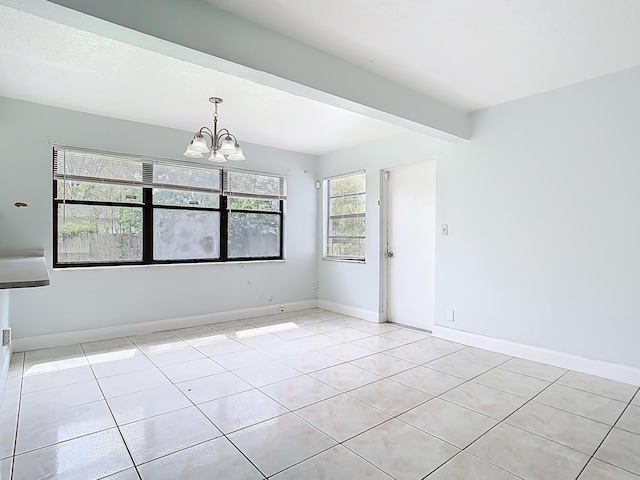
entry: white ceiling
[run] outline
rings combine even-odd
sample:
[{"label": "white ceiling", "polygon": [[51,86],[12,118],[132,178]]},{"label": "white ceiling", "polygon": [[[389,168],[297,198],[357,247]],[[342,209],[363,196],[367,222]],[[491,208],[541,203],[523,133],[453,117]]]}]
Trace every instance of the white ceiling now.
[{"label": "white ceiling", "polygon": [[471,111],[542,92],[635,66],[640,64],[640,0],[303,0],[205,0],[210,4],[331,54],[414,90],[426,94],[465,111]]},{"label": "white ceiling", "polygon": [[[212,5],[286,35],[405,86],[468,112],[640,65],[640,0],[288,0],[205,0]],[[243,141],[319,155],[404,131],[398,126],[220,72],[0,5],[0,95],[101,115],[191,131],[211,123],[212,108],[207,99],[215,95],[226,99],[220,110],[221,124]]]},{"label": "white ceiling", "polygon": [[229,75],[70,27],[17,10],[0,5],[0,95],[90,113],[195,132],[203,125],[211,127],[213,107],[207,99],[212,96],[222,97],[225,101],[219,108],[220,126],[227,128],[242,141],[318,155],[338,150],[403,131],[400,127]]}]

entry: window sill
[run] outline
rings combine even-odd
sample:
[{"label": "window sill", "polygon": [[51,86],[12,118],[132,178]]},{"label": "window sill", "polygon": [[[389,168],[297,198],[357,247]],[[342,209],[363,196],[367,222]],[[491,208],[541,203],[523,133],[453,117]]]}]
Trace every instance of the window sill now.
[{"label": "window sill", "polygon": [[323,257],[322,260],[325,261],[339,262],[344,263],[348,263],[365,264],[367,260],[363,259],[346,259],[334,257]]},{"label": "window sill", "polygon": [[111,269],[127,269],[150,268],[184,267],[193,267],[235,265],[260,264],[273,263],[285,263],[286,259],[268,260],[231,261],[223,262],[195,262],[175,263],[153,264],[114,265],[88,266],[76,266],[52,267],[52,270],[57,272],[68,271],[83,271]]}]

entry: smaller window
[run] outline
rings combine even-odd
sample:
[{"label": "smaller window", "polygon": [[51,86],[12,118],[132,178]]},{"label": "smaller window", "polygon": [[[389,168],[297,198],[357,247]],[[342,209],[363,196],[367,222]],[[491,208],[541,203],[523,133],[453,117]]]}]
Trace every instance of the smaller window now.
[{"label": "smaller window", "polygon": [[328,259],[352,261],[365,261],[365,231],[366,209],[366,182],[365,171],[331,178],[324,181],[325,202],[324,209],[325,213],[324,238],[324,258]]}]

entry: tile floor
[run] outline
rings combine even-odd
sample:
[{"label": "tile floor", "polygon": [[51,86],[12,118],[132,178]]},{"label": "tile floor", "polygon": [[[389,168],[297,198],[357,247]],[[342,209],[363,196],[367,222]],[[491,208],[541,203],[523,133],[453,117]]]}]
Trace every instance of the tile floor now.
[{"label": "tile floor", "polygon": [[389,324],[375,324],[317,309],[16,354],[10,366],[10,377],[0,417],[0,469],[2,480],[65,479],[173,479],[353,479],[506,480],[520,479],[640,480],[640,395],[636,387],[445,341],[418,331]]}]

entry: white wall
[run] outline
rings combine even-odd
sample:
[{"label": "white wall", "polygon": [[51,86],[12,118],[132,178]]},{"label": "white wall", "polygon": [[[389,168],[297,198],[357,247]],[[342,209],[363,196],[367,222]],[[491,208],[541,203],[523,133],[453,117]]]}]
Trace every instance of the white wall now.
[{"label": "white wall", "polygon": [[[8,372],[11,356],[11,346],[0,346],[0,407],[2,406]],[[10,327],[9,316],[9,290],[0,290],[0,330]]]},{"label": "white wall", "polygon": [[[286,219],[286,262],[122,267],[51,270],[51,287],[17,290],[12,293],[11,315],[14,338],[119,325],[315,299],[312,282],[316,280],[316,167],[316,157],[277,149],[242,143],[248,160],[238,167],[288,175],[288,203]],[[180,158],[192,133],[86,114],[0,97],[0,144],[3,150],[0,184],[0,251],[10,249],[43,249],[51,267],[52,225],[52,144],[58,144],[168,158]],[[12,205],[17,201],[25,201],[30,207],[17,209]]]},{"label": "white wall", "polygon": [[[366,171],[367,202],[365,264],[321,260],[321,229],[322,215],[318,219],[319,242],[318,279],[318,299],[363,310],[377,316],[381,310],[380,271],[381,266],[380,231],[380,208],[378,204],[381,193],[381,171],[396,166],[435,160],[440,161],[453,146],[447,142],[415,133],[406,133],[371,142],[355,147],[320,157],[318,164],[318,172],[320,179],[363,169]],[[322,196],[318,194],[318,212],[322,211]]]},{"label": "white wall", "polygon": [[[596,359],[640,367],[640,168],[640,67],[478,112],[472,115],[473,141],[456,147],[449,159],[438,163],[437,202],[438,223],[449,223],[449,237],[438,237],[436,256],[436,323],[448,327]],[[455,309],[455,323],[446,322],[446,310]]]}]

